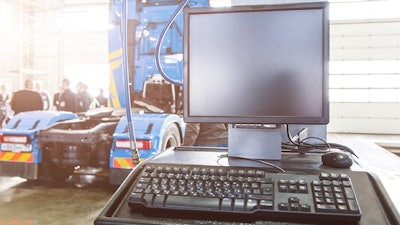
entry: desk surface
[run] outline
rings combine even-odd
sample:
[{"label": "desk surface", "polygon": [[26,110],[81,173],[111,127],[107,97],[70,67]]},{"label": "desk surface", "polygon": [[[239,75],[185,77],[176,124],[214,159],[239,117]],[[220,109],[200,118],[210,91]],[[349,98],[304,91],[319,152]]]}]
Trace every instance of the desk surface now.
[{"label": "desk surface", "polygon": [[398,190],[400,186],[400,157],[390,152],[374,143],[369,140],[351,135],[333,134],[329,134],[328,138],[329,142],[341,143],[349,147],[354,150],[359,157],[358,162],[361,166],[363,170],[372,172],[378,176],[394,205],[397,212],[400,216],[400,191]]},{"label": "desk surface", "polygon": [[[367,172],[363,166],[364,160],[368,161],[371,154],[363,153],[359,151],[367,152],[372,150],[360,147],[361,150],[356,152],[360,157],[360,165],[355,164],[350,169],[332,169],[322,165],[320,161],[320,154],[307,154],[301,157],[293,153],[284,153],[281,162],[277,165],[287,170],[299,171],[317,174],[322,171],[346,172],[351,177],[360,205],[362,212],[362,216],[361,220],[358,224],[400,224],[400,217],[390,197],[383,186],[379,178],[372,173]],[[132,212],[128,206],[127,200],[131,191],[132,184],[139,171],[140,167],[144,166],[146,162],[140,164],[138,168],[134,169],[110,200],[95,221],[95,225],[126,224],[226,224],[232,224],[232,222],[212,221],[180,219],[153,217],[146,217],[138,213]],[[175,163],[215,165],[250,166],[266,166],[253,162],[238,160],[219,159],[219,155],[226,154],[226,149],[198,149],[181,147],[183,148],[169,149],[162,153],[150,159],[154,163]],[[250,224],[291,224],[287,223],[260,221]],[[380,155],[385,153],[375,152]]]}]

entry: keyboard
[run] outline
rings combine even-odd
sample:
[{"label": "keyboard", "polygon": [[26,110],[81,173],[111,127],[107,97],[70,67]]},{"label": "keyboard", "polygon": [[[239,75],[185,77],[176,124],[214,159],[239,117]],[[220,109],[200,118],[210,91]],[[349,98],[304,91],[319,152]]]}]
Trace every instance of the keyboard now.
[{"label": "keyboard", "polygon": [[142,168],[138,177],[134,180],[129,199],[128,204],[132,211],[139,212],[147,216],[157,216],[164,215],[177,217],[181,216],[199,218],[248,221],[265,220],[278,221],[317,222],[315,221],[358,222],[361,218],[361,210],[350,177],[343,173],[300,174],[294,173],[276,173],[266,169],[243,167],[231,167],[215,166],[148,163]]}]

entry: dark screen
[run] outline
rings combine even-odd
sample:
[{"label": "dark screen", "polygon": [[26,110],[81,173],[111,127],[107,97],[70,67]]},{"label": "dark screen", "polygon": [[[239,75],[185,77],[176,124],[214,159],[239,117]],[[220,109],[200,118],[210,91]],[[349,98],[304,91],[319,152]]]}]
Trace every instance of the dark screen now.
[{"label": "dark screen", "polygon": [[327,17],[323,3],[319,7],[302,7],[286,5],[281,7],[277,6],[249,7],[234,7],[227,9],[199,9],[186,13],[185,39],[185,68],[184,87],[185,121],[190,122],[262,123],[313,123],[324,124],[328,122],[327,73],[328,54]]}]

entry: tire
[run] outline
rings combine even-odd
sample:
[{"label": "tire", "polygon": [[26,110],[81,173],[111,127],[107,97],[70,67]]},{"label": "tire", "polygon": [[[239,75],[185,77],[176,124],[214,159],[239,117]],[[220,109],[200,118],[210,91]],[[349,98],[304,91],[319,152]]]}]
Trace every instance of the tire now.
[{"label": "tire", "polygon": [[179,129],[177,125],[173,123],[168,126],[164,134],[162,141],[161,151],[163,151],[168,148],[172,147],[176,147],[181,146],[182,140]]},{"label": "tire", "polygon": [[73,166],[63,166],[55,164],[51,159],[52,156],[51,151],[55,151],[54,146],[48,145],[46,145],[43,150],[43,154],[42,161],[40,164],[39,170],[40,174],[41,174],[40,179],[44,181],[64,181],[73,174],[75,170]]}]

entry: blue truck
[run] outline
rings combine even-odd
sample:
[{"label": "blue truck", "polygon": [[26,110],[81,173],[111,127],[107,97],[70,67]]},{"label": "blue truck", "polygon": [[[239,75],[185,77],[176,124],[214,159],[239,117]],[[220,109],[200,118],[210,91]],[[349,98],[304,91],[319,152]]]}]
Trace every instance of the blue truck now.
[{"label": "blue truck", "polygon": [[[182,42],[183,16],[179,14],[165,33],[160,52],[160,65],[166,74],[160,74],[155,61],[155,52],[157,41],[180,2],[176,0],[129,0],[126,8],[122,0],[113,0],[110,4],[110,22],[114,27],[108,32],[109,43],[110,91],[108,107],[90,110],[85,113],[76,114],[62,111],[38,111],[26,112],[15,115],[0,132],[0,176],[17,176],[29,179],[41,179],[55,181],[65,180],[80,168],[98,168],[109,173],[110,184],[120,184],[135,166],[132,157],[132,150],[128,126],[128,118],[132,118],[137,150],[141,161],[168,148],[181,145],[184,132],[184,123],[181,118],[182,110],[182,90],[180,86],[183,76],[183,55]],[[124,81],[123,57],[128,54],[129,79],[129,97],[131,104],[127,105]],[[201,7],[208,6],[208,0],[189,0],[185,7]],[[131,117],[127,117],[125,107],[130,109]],[[123,18],[123,8],[127,10],[128,17]],[[127,38],[127,46],[123,45],[123,38]],[[126,24],[126,33],[122,32],[124,28],[122,24]]]}]

